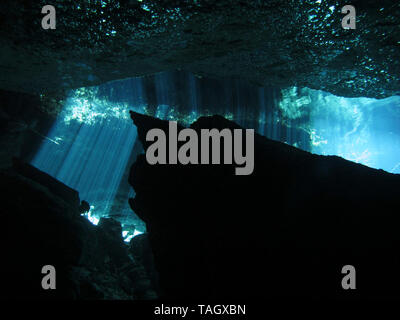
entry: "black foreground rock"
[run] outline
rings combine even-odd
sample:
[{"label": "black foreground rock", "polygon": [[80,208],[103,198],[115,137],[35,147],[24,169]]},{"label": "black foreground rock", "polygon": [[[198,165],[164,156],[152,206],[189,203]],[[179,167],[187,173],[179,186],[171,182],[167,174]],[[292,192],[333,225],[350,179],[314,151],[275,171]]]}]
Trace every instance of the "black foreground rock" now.
[{"label": "black foreground rock", "polygon": [[400,3],[396,0],[354,0],[350,2],[357,10],[357,30],[344,30],[340,24],[344,16],[341,12],[342,6],[350,4],[347,0],[262,1],[256,0],[202,0],[192,1],[158,0],[130,1],[126,0],[100,1],[54,0],[51,4],[57,9],[57,28],[53,30],[43,30],[41,8],[49,4],[46,0],[34,1],[3,0],[0,4],[0,89],[32,93],[40,93],[100,84],[107,81],[171,70],[181,69],[209,77],[237,77],[260,85],[295,86],[324,90],[342,96],[359,96],[380,98],[399,94],[400,65],[398,57],[400,50],[399,39]]},{"label": "black foreground rock", "polygon": [[[0,194],[1,250],[2,254],[1,265],[2,281],[0,299],[119,299],[125,300],[140,299],[153,299],[157,297],[154,287],[155,281],[146,270],[140,258],[152,254],[145,251],[132,250],[136,255],[135,259],[128,245],[123,242],[120,223],[112,219],[102,218],[97,226],[92,225],[88,220],[80,215],[80,201],[78,192],[37,169],[14,158],[13,168],[0,170]],[[43,290],[41,286],[43,276],[41,272],[43,265],[53,265],[56,269],[56,290]],[[136,240],[133,238],[131,245],[134,246]]]},{"label": "black foreground rock", "polygon": [[[234,176],[234,166],[224,165],[148,165],[143,154],[131,168],[130,182],[136,192],[136,198],[129,200],[133,210],[146,222],[157,268],[159,272],[162,297],[173,299],[220,299],[263,298],[289,296],[355,298],[399,297],[400,271],[399,251],[400,243],[399,222],[400,176],[350,162],[335,156],[328,157],[313,155],[285,144],[255,135],[255,169],[251,176]],[[150,128],[161,128],[168,132],[168,122],[131,112],[131,116],[139,132],[139,136],[146,149],[145,135]],[[201,118],[190,126],[197,130],[201,128],[239,128],[236,124],[218,116]],[[342,290],[342,268],[345,264],[355,266],[357,273],[357,290]]]}]

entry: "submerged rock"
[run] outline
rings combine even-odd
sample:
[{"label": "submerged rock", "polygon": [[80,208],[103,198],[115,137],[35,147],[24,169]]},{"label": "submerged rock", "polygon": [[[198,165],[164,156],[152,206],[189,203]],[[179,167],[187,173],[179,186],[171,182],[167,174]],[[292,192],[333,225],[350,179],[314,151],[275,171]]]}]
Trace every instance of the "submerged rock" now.
[{"label": "submerged rock", "polygon": [[[80,202],[79,193],[43,172],[27,164],[15,159],[13,168],[0,170],[0,217],[2,229],[0,247],[3,257],[1,266],[2,282],[1,299],[122,299],[126,300],[139,299],[153,299],[158,296],[148,274],[133,272],[138,269],[144,269],[140,259],[134,260],[128,250],[128,246],[123,242],[120,223],[112,219],[101,219],[98,226],[94,226],[85,218],[80,215]],[[42,290],[41,283],[44,276],[41,272],[44,265],[53,265],[56,270],[56,290]]]},{"label": "submerged rock", "polygon": [[[235,176],[235,165],[149,165],[142,154],[131,168],[130,181],[137,195],[129,202],[137,215],[146,222],[149,240],[153,251],[156,268],[159,272],[162,297],[186,299],[218,299],[261,298],[291,296],[352,298],[363,297],[398,297],[399,273],[400,264],[398,250],[400,246],[398,203],[400,192],[400,176],[354,163],[335,156],[318,156],[256,134],[255,141],[255,165],[253,174],[248,176]],[[145,141],[147,131],[152,128],[160,128],[168,132],[168,122],[135,113],[131,114],[145,149],[149,143]],[[241,128],[220,116],[198,118],[191,126],[194,130],[217,128]],[[344,265],[354,265],[357,272],[357,290],[343,290],[341,284],[343,276],[341,272]]]},{"label": "submerged rock", "polygon": [[349,3],[343,0],[309,1],[208,0],[188,1],[154,0],[146,1],[57,1],[53,3],[57,11],[57,28],[53,30],[41,30],[41,8],[49,3],[43,0],[34,3],[3,0],[0,6],[0,20],[5,28],[0,29],[1,60],[0,65],[0,88],[9,90],[36,93],[101,84],[106,81],[177,69],[190,71],[200,76],[219,77],[239,77],[260,85],[273,85],[282,87],[297,86],[324,90],[341,96],[360,96],[380,98],[399,94],[400,65],[398,59],[400,47],[398,22],[400,17],[400,3],[396,1],[351,1],[358,13],[356,30],[344,30],[340,24],[344,16],[340,9]]},{"label": "submerged rock", "polygon": [[131,254],[134,258],[137,263],[144,268],[144,272],[147,276],[147,277],[151,282],[151,287],[156,289],[157,293],[159,291],[158,282],[158,273],[155,268],[154,259],[148,235],[148,233],[144,233],[137,236],[131,239],[129,246],[129,250]]}]

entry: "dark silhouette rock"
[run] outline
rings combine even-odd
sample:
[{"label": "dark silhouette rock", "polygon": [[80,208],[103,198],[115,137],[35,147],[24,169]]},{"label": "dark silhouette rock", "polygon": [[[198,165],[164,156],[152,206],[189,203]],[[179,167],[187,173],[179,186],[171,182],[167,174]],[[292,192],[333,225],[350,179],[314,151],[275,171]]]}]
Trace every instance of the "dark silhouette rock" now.
[{"label": "dark silhouette rock", "polygon": [[28,163],[34,156],[38,148],[41,144],[48,131],[54,122],[54,117],[49,114],[56,110],[55,103],[51,103],[51,107],[47,108],[38,95],[27,94],[15,92],[0,90],[0,168],[7,168],[13,165],[12,158],[17,157]]},{"label": "dark silhouette rock", "polygon": [[[139,299],[153,299],[157,297],[151,282],[147,276],[133,271],[145,268],[132,259],[128,253],[128,246],[123,242],[120,223],[112,219],[102,218],[97,226],[92,225],[88,220],[80,215],[80,201],[78,192],[28,164],[15,159],[13,168],[0,170],[0,219],[2,229],[0,243],[0,249],[3,254],[1,266],[2,282],[1,299],[77,299],[81,300],[94,299],[122,299],[126,300]],[[41,272],[44,265],[53,265],[56,270],[56,290],[42,290],[41,283],[44,276]]]},{"label": "dark silhouette rock", "polygon": [[[400,176],[351,162],[335,156],[318,156],[256,134],[255,141],[255,165],[253,175],[236,177],[233,165],[149,165],[142,154],[131,168],[130,182],[136,193],[135,198],[130,200],[131,207],[146,223],[156,267],[160,275],[162,297],[183,299],[260,298],[291,296],[351,298],[370,297],[398,297],[400,261],[398,251],[400,242],[398,204],[400,193]],[[168,122],[131,112],[131,116],[138,129],[139,137],[146,149],[149,144],[144,140],[148,129],[161,128],[168,134]],[[203,128],[240,128],[237,124],[218,116],[200,118],[190,126],[197,131]],[[344,276],[341,272],[344,265],[354,265],[357,271],[358,290],[342,290],[341,281]]]},{"label": "dark silhouette rock", "polygon": [[120,222],[117,221],[111,218],[107,218],[103,217],[99,219],[98,227],[103,229],[103,230],[110,238],[114,239],[119,242],[123,242],[122,233],[122,228]]},{"label": "dark silhouette rock", "polygon": [[100,236],[100,240],[104,249],[107,253],[107,258],[114,268],[118,268],[123,266],[125,264],[130,262],[128,255],[128,247],[124,244],[122,236],[122,228],[120,222],[117,221],[111,218],[106,218],[102,217],[99,221],[98,226],[101,232]]},{"label": "dark silhouette rock", "polygon": [[154,257],[150,243],[148,233],[143,233],[145,234],[138,235],[131,239],[129,246],[129,251],[135,260],[139,265],[143,266],[148,278],[152,283],[152,287],[156,289],[157,293],[159,291],[158,282],[158,273],[155,267],[154,261]]},{"label": "dark silhouette rock", "polygon": [[82,200],[80,205],[79,208],[79,213],[82,214],[86,213],[90,211],[90,206],[88,202],[84,200]]},{"label": "dark silhouette rock", "polygon": [[13,169],[19,174],[25,177],[38,183],[49,190],[51,190],[51,193],[63,199],[66,204],[71,204],[73,210],[77,212],[80,205],[79,193],[75,190],[69,187],[63,183],[54,178],[48,174],[36,168],[29,164],[23,162],[17,158],[13,158]]}]

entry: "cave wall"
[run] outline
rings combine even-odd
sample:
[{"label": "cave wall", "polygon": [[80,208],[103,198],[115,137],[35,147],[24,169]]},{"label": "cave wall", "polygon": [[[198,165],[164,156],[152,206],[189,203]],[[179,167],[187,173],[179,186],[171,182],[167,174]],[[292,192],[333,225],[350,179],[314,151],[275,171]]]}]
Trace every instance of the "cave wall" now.
[{"label": "cave wall", "polygon": [[38,95],[34,94],[27,94],[9,91],[0,90],[0,168],[10,167],[12,163],[12,157],[17,157],[27,162],[31,160],[42,143],[55,120],[55,110],[57,110],[57,103],[53,100],[47,102]]},{"label": "cave wall", "polygon": [[[142,154],[131,168],[129,181],[137,195],[130,201],[131,207],[147,225],[149,239],[154,253],[155,265],[160,275],[161,298],[195,301],[202,299],[239,299],[252,301],[286,297],[351,299],[368,298],[398,298],[400,258],[397,251],[400,244],[398,206],[400,176],[351,162],[335,156],[318,156],[256,134],[255,139],[254,172],[247,176],[235,176],[234,171],[235,165],[150,165]],[[152,143],[146,141],[146,133],[153,128],[159,128],[168,134],[168,122],[132,112],[132,119],[138,128],[139,138],[146,149]],[[202,129],[241,128],[236,124],[219,116],[201,118],[190,126],[198,132]],[[344,265],[354,265],[357,271],[357,290],[342,290],[341,283],[343,276],[341,272]]]},{"label": "cave wall", "polygon": [[[98,226],[94,226],[81,214],[83,210],[78,192],[43,172],[15,158],[11,169],[0,169],[0,215],[2,230],[1,234],[0,249],[3,255],[0,271],[3,276],[0,300],[103,300],[148,300],[157,298],[157,275],[151,263],[152,255],[151,250],[146,249],[146,239],[133,239],[129,245],[123,242],[121,224],[112,218],[100,219]],[[42,268],[47,265],[55,266],[56,275],[56,290],[44,290],[41,285],[43,277]]]}]

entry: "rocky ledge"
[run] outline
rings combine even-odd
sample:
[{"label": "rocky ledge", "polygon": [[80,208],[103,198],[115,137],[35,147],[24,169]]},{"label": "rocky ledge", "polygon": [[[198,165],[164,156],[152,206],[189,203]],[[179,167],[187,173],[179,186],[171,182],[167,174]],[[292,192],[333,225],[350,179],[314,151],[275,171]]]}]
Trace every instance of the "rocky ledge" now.
[{"label": "rocky ledge", "polygon": [[[354,163],[335,156],[318,156],[256,134],[254,169],[253,175],[235,176],[235,165],[149,165],[142,154],[131,168],[130,182],[136,192],[136,197],[130,200],[131,206],[137,215],[146,222],[157,268],[159,272],[162,297],[182,299],[220,299],[261,298],[291,296],[351,298],[398,297],[400,236],[398,231],[399,217],[400,176]],[[133,120],[138,129],[139,137],[146,148],[149,144],[145,139],[148,129],[161,128],[168,133],[168,122],[131,112]],[[237,124],[218,116],[200,118],[190,126],[195,130],[215,128],[240,128]],[[341,284],[343,276],[341,272],[344,265],[353,265],[357,272],[357,290],[343,290]]]}]

